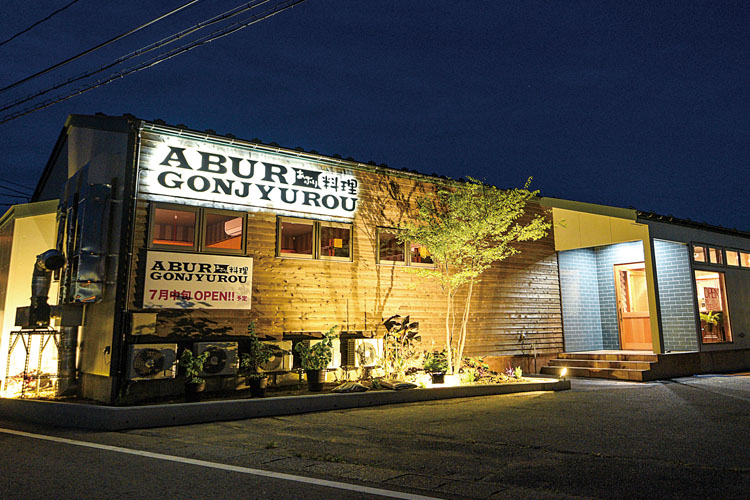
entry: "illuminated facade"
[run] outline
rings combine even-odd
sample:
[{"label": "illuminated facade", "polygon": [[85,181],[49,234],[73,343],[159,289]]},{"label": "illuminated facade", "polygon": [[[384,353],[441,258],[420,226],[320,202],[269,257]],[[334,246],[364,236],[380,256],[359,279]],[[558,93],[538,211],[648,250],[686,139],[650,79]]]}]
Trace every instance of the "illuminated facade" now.
[{"label": "illuminated facade", "polygon": [[[204,369],[209,391],[244,388],[244,378],[237,376],[237,357],[247,350],[250,325],[276,350],[268,368],[276,384],[297,380],[293,344],[313,341],[335,324],[342,330],[333,362],[344,371],[376,367],[384,331],[383,320],[397,313],[418,322],[423,342],[442,348],[444,337],[443,294],[436,283],[411,271],[433,265],[430,254],[416,242],[399,243],[395,233],[414,212],[417,199],[456,181],[405,170],[204,132],[134,118],[72,115],[66,122],[30,204],[8,212],[1,223],[0,271],[4,315],[0,361],[8,368],[3,387],[6,397],[24,362],[8,351],[16,309],[27,305],[34,256],[54,247],[65,255],[65,266],[53,274],[49,303],[57,304],[50,328],[58,333],[60,356],[48,358],[38,370],[61,376],[60,389],[105,402],[126,402],[179,394],[183,387],[173,363],[181,349],[211,350],[213,363]],[[554,232],[539,241],[521,243],[521,253],[491,267],[477,284],[465,355],[485,357],[496,371],[521,364],[526,372],[536,371],[565,351],[621,350],[649,352],[731,353],[750,365],[748,281],[750,270],[750,236],[659,219],[652,214],[543,198],[526,207],[531,214],[547,214],[555,221]],[[44,220],[40,238],[23,228],[31,221]],[[701,362],[681,361],[684,371],[701,371]]]}]

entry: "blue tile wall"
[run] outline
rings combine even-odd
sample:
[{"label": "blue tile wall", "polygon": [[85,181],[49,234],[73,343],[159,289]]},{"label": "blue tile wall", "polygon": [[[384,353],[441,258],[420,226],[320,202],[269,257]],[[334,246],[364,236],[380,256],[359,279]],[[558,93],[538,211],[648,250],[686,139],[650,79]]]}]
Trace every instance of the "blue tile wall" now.
[{"label": "blue tile wall", "polygon": [[644,261],[643,247],[642,242],[636,241],[595,248],[598,282],[600,313],[602,332],[602,349],[620,349],[619,332],[614,277],[614,264],[620,264],[640,262]]},{"label": "blue tile wall", "polygon": [[665,351],[698,351],[697,329],[696,325],[689,251],[687,245],[660,240],[654,240],[654,258],[656,266],[656,276],[659,293],[659,301],[664,347]]},{"label": "blue tile wall", "polygon": [[597,274],[596,258],[594,249],[579,249],[559,252],[558,260],[560,271],[560,280],[565,346],[566,351],[581,351],[602,349],[602,334],[600,320],[599,289]]}]

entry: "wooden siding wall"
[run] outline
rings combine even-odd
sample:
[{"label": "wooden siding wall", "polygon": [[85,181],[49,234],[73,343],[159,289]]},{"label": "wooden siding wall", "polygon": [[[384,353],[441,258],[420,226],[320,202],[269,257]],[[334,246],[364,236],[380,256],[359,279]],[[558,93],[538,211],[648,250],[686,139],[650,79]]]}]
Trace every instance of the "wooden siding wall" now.
[{"label": "wooden siding wall", "polygon": [[[157,335],[175,337],[175,332],[197,340],[208,335],[244,335],[250,322],[255,320],[260,334],[280,338],[287,332],[322,332],[336,324],[348,330],[383,335],[382,319],[394,314],[409,315],[420,324],[420,331],[426,345],[442,346],[444,341],[444,299],[437,283],[417,275],[404,266],[376,265],[376,227],[398,227],[416,206],[416,199],[435,187],[431,184],[400,177],[359,172],[359,198],[353,233],[353,262],[280,258],[275,256],[277,214],[252,212],[248,216],[247,255],[253,258],[252,308],[248,311],[162,310],[158,312]],[[466,355],[512,355],[531,354],[533,344],[539,354],[560,352],[563,347],[558,269],[552,234],[541,241],[522,244],[520,254],[495,265],[481,277],[481,282],[476,285]],[[137,206],[129,305],[131,311],[141,311],[147,239],[149,203],[139,199]],[[537,203],[529,206],[529,214],[544,213]]]}]

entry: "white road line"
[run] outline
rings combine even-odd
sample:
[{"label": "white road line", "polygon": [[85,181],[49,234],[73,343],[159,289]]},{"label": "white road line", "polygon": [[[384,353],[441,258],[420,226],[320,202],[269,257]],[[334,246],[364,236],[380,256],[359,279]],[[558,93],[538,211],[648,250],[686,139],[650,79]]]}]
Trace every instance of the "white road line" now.
[{"label": "white road line", "polygon": [[339,482],[257,469],[181,457],[96,443],[75,440],[53,436],[31,433],[10,429],[0,428],[0,432],[13,435],[103,450],[186,464],[259,476],[327,487],[393,498],[409,500],[442,500],[436,497],[431,497],[408,493]]}]

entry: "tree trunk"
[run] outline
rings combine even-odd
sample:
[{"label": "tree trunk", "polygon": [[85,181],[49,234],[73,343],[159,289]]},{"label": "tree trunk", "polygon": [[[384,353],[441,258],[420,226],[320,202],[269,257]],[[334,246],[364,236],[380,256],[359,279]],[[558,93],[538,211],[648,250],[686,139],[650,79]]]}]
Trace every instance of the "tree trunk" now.
[{"label": "tree trunk", "polygon": [[474,279],[471,279],[469,283],[463,316],[462,318],[461,333],[459,339],[456,364],[456,373],[460,370],[462,363],[463,355],[467,334],[467,327],[471,306],[471,302],[473,293]]},{"label": "tree trunk", "polygon": [[450,322],[452,308],[453,306],[453,295],[451,290],[449,289],[447,294],[446,313],[445,328],[446,326],[446,338],[445,343],[446,359],[448,364],[448,368],[447,372],[452,374],[452,351],[451,347],[452,343],[452,330]]}]

